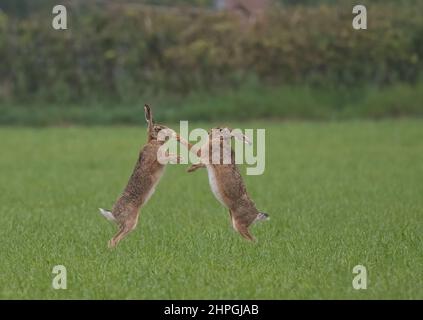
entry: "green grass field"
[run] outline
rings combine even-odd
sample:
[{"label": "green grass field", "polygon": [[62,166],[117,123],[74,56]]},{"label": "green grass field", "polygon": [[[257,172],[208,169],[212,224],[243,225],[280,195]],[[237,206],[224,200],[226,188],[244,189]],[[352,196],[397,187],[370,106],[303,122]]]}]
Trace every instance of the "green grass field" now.
[{"label": "green grass field", "polygon": [[[227,212],[211,194],[205,171],[185,174],[186,165],[169,166],[153,197],[143,209],[137,229],[112,252],[107,247],[107,242],[115,232],[115,227],[98,214],[98,207],[110,208],[125,185],[136,160],[139,148],[145,142],[145,127],[43,128],[0,128],[0,256],[0,298],[81,299],[127,298],[132,299],[312,299],[423,298],[423,120],[388,120],[379,122],[353,121],[340,123],[276,122],[243,123],[244,128],[266,128],[266,170],[263,176],[245,176],[247,187],[258,208],[270,214],[272,220],[256,225],[252,230],[259,241],[255,244],[248,243],[232,230]],[[52,290],[52,268],[56,265],[66,265],[68,290]],[[352,289],[353,267],[359,264],[366,266],[368,273],[368,290]]]}]

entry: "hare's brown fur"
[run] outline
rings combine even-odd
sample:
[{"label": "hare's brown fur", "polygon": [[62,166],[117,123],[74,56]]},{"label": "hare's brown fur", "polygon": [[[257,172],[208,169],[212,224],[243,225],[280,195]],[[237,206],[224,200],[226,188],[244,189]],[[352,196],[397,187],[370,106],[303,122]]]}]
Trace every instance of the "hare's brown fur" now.
[{"label": "hare's brown fur", "polygon": [[158,162],[157,155],[160,147],[163,145],[164,141],[158,141],[157,136],[158,132],[166,127],[154,124],[151,111],[147,104],[145,110],[146,119],[148,123],[148,139],[147,143],[141,150],[136,164],[132,174],[122,194],[115,203],[111,211],[112,218],[117,224],[119,228],[118,232],[109,242],[109,247],[114,247],[130,232],[136,227],[138,221],[139,211],[142,206],[147,202],[155,190],[155,187],[159,181],[164,171],[164,165]]},{"label": "hare's brown fur", "polygon": [[[229,144],[222,143],[220,137],[212,139],[211,133],[210,133],[208,142],[195,153],[200,157],[200,163],[192,165],[187,172],[192,172],[200,168],[207,168],[211,187],[217,199],[229,209],[232,224],[234,229],[240,233],[245,238],[254,242],[254,238],[249,231],[249,227],[257,220],[261,217],[267,217],[267,215],[262,213],[256,208],[255,204],[248,195],[244,181],[235,162],[235,155]],[[216,146],[220,146],[220,160],[220,164],[212,164],[212,153],[218,151],[214,147],[212,151],[212,145]],[[223,164],[223,150],[230,151],[231,157],[231,164]],[[176,138],[191,151],[193,146],[179,136]],[[206,155],[206,148],[209,148],[208,153],[209,157],[208,161],[204,161],[204,155]],[[213,190],[215,188],[218,190]]]}]

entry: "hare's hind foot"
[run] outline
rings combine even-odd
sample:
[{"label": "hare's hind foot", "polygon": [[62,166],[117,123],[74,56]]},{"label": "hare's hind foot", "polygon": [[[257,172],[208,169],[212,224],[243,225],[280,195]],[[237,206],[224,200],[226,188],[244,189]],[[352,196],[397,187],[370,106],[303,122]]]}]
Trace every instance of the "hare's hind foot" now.
[{"label": "hare's hind foot", "polygon": [[256,240],[254,236],[252,236],[247,226],[246,225],[237,223],[237,222],[232,216],[232,225],[234,229],[235,230],[244,238],[252,242],[256,242]]},{"label": "hare's hind foot", "polygon": [[256,240],[254,236],[252,236],[247,227],[241,226],[242,227],[238,227],[238,231],[241,235],[241,236],[247,240],[251,241],[252,242],[256,242]]},{"label": "hare's hind foot", "polygon": [[252,223],[253,222],[245,222],[238,220],[231,209],[229,211],[233,229],[236,231],[244,238],[252,242],[256,242],[256,240],[254,236],[252,236],[248,228]]},{"label": "hare's hind foot", "polygon": [[257,242],[257,241],[254,236],[251,235],[248,228],[251,224],[260,221],[265,221],[270,219],[268,214],[260,212],[252,223],[248,225],[237,223],[235,219],[232,216],[232,221],[234,229],[240,233],[242,237],[243,237],[248,240],[253,242]]},{"label": "hare's hind foot", "polygon": [[138,216],[138,214],[135,218],[129,219],[122,224],[121,225],[118,232],[116,234],[108,243],[108,247],[112,249],[113,248],[115,248],[120,241],[127,236],[130,232],[134,230],[137,224]]}]

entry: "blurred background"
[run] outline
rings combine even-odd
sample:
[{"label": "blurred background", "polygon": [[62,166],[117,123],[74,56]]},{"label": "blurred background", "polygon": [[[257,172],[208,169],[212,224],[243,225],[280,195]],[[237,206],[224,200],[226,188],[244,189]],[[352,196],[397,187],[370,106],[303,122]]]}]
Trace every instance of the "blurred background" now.
[{"label": "blurred background", "polygon": [[143,116],[143,103],[151,103],[159,121],[198,120],[202,121],[266,119],[284,120],[289,119],[323,120],[352,119],[375,119],[391,117],[418,117],[423,115],[423,18],[423,2],[418,0],[360,1],[367,6],[368,29],[356,31],[352,27],[354,1],[306,0],[163,0],[152,1],[132,0],[62,0],[68,11],[68,29],[60,31],[52,29],[52,8],[58,2],[50,0],[0,0],[0,124],[33,126],[83,124],[88,125],[119,124],[139,124]]}]

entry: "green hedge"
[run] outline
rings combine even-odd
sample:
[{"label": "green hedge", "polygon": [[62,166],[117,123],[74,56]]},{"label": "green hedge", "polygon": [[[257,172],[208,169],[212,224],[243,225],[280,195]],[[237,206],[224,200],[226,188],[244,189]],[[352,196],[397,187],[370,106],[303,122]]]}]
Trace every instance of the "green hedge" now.
[{"label": "green hedge", "polygon": [[423,7],[421,3],[414,6],[403,6],[376,4],[368,6],[368,31],[355,31],[351,26],[352,6],[287,7],[267,12],[263,18],[252,23],[231,14],[207,11],[157,10],[128,5],[110,5],[102,8],[74,6],[69,7],[69,30],[56,32],[51,26],[51,14],[37,14],[21,19],[13,18],[0,13],[0,101],[31,102],[35,100],[51,102],[75,102],[91,100],[130,101],[147,94],[166,93],[186,94],[200,90],[237,87],[248,81],[273,85],[350,86],[383,85],[396,82],[415,82],[421,76],[423,63],[423,23],[420,15]]}]

